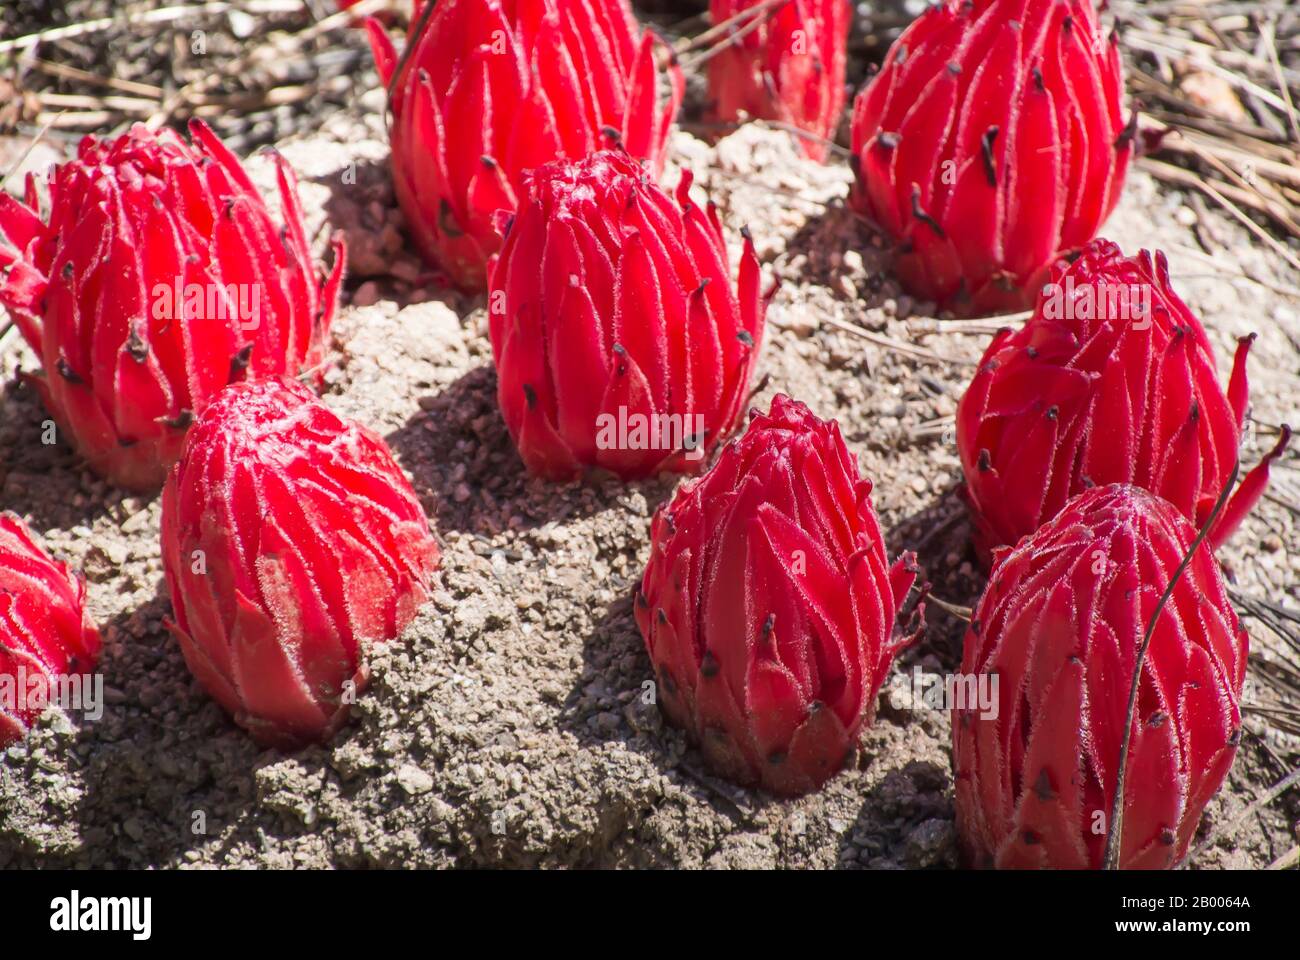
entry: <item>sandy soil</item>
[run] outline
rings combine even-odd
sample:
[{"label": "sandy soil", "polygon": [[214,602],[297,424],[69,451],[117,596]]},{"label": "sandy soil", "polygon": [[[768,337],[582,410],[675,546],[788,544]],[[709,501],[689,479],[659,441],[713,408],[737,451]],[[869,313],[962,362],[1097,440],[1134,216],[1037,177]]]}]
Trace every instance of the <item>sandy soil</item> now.
[{"label": "sandy soil", "polygon": [[[161,624],[169,609],[160,569],[157,498],[125,497],[90,474],[64,446],[42,446],[40,403],[14,379],[17,364],[35,364],[24,347],[0,358],[0,505],[26,515],[52,551],[86,570],[93,613],[105,628],[108,710],[95,724],[51,713],[25,744],[11,747],[0,764],[0,867],[417,866],[950,867],[956,865],[947,715],[887,694],[850,767],[816,795],[787,802],[711,779],[694,750],[639,695],[651,672],[632,616],[631,593],[646,557],[648,518],[676,481],[555,487],[526,477],[497,410],[483,302],[443,293],[405,244],[385,170],[379,102],[368,125],[339,114],[312,138],[280,145],[303,176],[303,197],[320,244],[331,226],[347,230],[353,253],[350,301],[336,324],[339,366],[329,376],[328,403],[386,435],[413,480],[447,549],[434,600],[400,640],[375,654],[373,686],[335,742],[290,755],[258,750],[197,687]],[[849,173],[802,161],[785,135],[749,126],[713,146],[678,133],[667,183],[687,164],[722,210],[733,240],[750,224],[769,272],[784,283],[770,313],[756,404],[784,390],[838,421],[875,489],[891,552],[915,548],[938,597],[971,605],[982,587],[955,487],[960,474],[952,433],[933,421],[950,415],[986,337],[925,334],[933,308],[899,293],[877,241],[843,209]],[[1178,290],[1203,315],[1226,368],[1236,336],[1260,332],[1251,367],[1256,415],[1262,423],[1300,422],[1300,280],[1229,219],[1136,173],[1106,233],[1129,250],[1155,244],[1169,251]],[[1291,846],[1300,803],[1292,796],[1241,816],[1300,750],[1253,714],[1229,782],[1207,811],[1202,831],[1221,831],[1196,866],[1264,866]],[[1260,597],[1300,604],[1300,518],[1267,501],[1223,554],[1239,587]],[[927,633],[895,670],[957,668],[962,624],[932,606]],[[934,362],[887,351],[832,327],[837,318],[964,362]],[[1278,656],[1266,631],[1251,622],[1256,657]],[[1294,488],[1300,480],[1294,453],[1278,474]],[[1252,463],[1270,442],[1264,434],[1244,456]],[[251,161],[269,186],[265,159]]]}]

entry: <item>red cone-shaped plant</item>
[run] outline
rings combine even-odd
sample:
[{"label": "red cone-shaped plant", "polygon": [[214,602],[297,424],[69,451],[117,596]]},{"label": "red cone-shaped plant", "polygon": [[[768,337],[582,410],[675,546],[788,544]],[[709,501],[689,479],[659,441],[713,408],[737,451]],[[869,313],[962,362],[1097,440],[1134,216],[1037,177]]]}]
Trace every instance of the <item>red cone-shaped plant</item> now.
[{"label": "red cone-shaped plant", "polygon": [[[1197,533],[1170,504],[1132,485],[1113,485],[1082,492],[1056,517],[1012,550],[1001,550],[965,638],[962,675],[997,679],[996,710],[957,709],[952,719],[957,819],[964,848],[973,866],[1095,869],[1102,865],[1137,653],[1160,599]],[[1239,698],[1247,662],[1247,636],[1230,604],[1219,568],[1207,543],[1202,543],[1158,616],[1142,670],[1127,764],[1119,867],[1168,869],[1185,855],[1204,808],[1227,774],[1240,738]]]},{"label": "red cone-shaped plant", "polygon": [[385,443],[368,430],[333,413],[305,387],[284,377],[233,385],[217,397],[191,429],[184,451],[163,489],[161,550],[176,621],[169,625],[198,681],[260,742],[289,747],[328,737],[344,722],[352,696],[366,685],[365,645],[393,639],[405,628],[424,600],[440,555],[420,504]]},{"label": "red cone-shaped plant", "polygon": [[947,0],[926,10],[894,43],[880,72],[856,99],[852,129],[853,162],[857,178],[851,202],[897,244],[897,270],[908,290],[960,313],[1026,309],[1055,259],[1091,241],[1119,199],[1133,144],[1133,128],[1125,126],[1121,113],[1122,69],[1115,37],[1103,38],[1091,0]]},{"label": "red cone-shaped plant", "polygon": [[24,204],[0,192],[0,297],[44,367],[30,379],[59,426],[94,469],[119,485],[143,491],[157,488],[179,454],[188,424],[225,385],[245,377],[300,373],[321,366],[345,262],[342,240],[336,240],[333,270],[323,287],[312,264],[292,170],[277,156],[283,227],[276,224],[236,158],[202,122],[193,121],[191,145],[169,130],[154,134],[140,124],[113,141],[84,138],[75,160],[54,168],[49,184],[49,216],[41,221],[35,180],[29,176]]},{"label": "red cone-shaped plant", "polygon": [[[1015,543],[1055,515],[1072,496],[1091,486],[1130,482],[1158,494],[1198,525],[1205,520],[1236,463],[1248,401],[1246,359],[1252,337],[1240,341],[1226,395],[1219,384],[1213,352],[1202,325],[1171,288],[1164,254],[1125,258],[1115,244],[1098,239],[1071,266],[1061,262],[1041,293],[1032,318],[1020,329],[996,335],[957,409],[957,441],[966,481],[964,492],[975,519],[977,545],[984,560],[994,546]],[[1275,449],[1249,474],[1210,532],[1211,548],[1216,548],[1233,532],[1267,485],[1269,462],[1283,450],[1291,432],[1285,429]]]},{"label": "red cone-shaped plant", "polygon": [[492,274],[489,299],[490,333],[499,378],[498,395],[505,421],[527,467],[536,474],[553,479],[575,478],[588,468],[601,468],[628,480],[664,470],[692,471],[732,428],[743,403],[762,337],[766,305],[756,253],[746,233],[737,293],[732,292],[727,252],[716,210],[701,211],[689,198],[690,174],[684,174],[674,199],[656,186],[641,166],[622,153],[603,151],[575,164],[556,162],[526,175],[519,214],[501,225],[506,238]]},{"label": "red cone-shaped plant", "polygon": [[53,560],[37,545],[24,523],[12,513],[0,513],[0,748],[22,738],[53,697],[55,682],[93,669],[100,650],[100,636],[87,611],[84,582],[71,574],[66,566]]},{"label": "red cone-shaped plant", "polygon": [[[775,9],[753,13],[750,19],[737,19],[731,35],[737,40],[709,60],[709,85],[716,119],[734,122],[742,112],[756,118],[779,121],[810,133],[813,137],[797,137],[804,153],[813,160],[824,161],[828,149],[824,141],[834,139],[845,101],[845,76],[851,5],[843,0],[791,0]],[[760,4],[760,0],[710,0],[711,19],[715,25],[726,23]]]},{"label": "red cone-shaped plant", "polygon": [[394,187],[411,232],[426,258],[440,266],[455,284],[471,291],[484,288],[488,258],[500,245],[494,222],[495,211],[516,209],[524,171],[562,157],[578,159],[598,149],[621,144],[632,156],[649,161],[656,174],[662,167],[668,137],[685,85],[675,62],[667,73],[671,91],[667,104],[660,104],[654,35],[639,31],[625,0],[440,0],[430,13],[416,0],[407,59],[400,61],[386,32],[376,23],[369,24],[376,65],[390,95]]},{"label": "red cone-shaped plant", "polygon": [[908,641],[892,639],[896,613],[915,578],[914,556],[889,566],[868,480],[862,480],[834,422],[819,421],[803,404],[777,395],[767,415],[754,411],[747,433],[725,447],[714,467],[701,478],[686,482],[653,520],[651,556],[634,609],[658,682],[658,700],[669,720],[688,731],[718,774],[784,795],[800,794],[817,788],[839,770],[874,711],[875,699],[896,652]]}]

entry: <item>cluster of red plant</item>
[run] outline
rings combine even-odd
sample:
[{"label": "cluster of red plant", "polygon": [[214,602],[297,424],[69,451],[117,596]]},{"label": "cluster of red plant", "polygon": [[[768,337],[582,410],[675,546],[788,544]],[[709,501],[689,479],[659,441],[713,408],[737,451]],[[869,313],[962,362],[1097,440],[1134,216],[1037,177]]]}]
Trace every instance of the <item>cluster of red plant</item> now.
[{"label": "cluster of red plant", "polygon": [[[978,549],[991,574],[966,636],[962,671],[1001,678],[995,712],[954,711],[957,822],[976,865],[1100,866],[1117,784],[1128,781],[1118,859],[1126,867],[1176,864],[1235,753],[1247,645],[1212,553],[1260,496],[1287,432],[1225,508],[1248,404],[1243,341],[1225,394],[1204,328],[1172,290],[1162,255],[1130,258],[1094,236],[1119,198],[1136,131],[1122,120],[1120,55],[1088,0],[948,0],[924,12],[895,44],[852,108],[853,205],[896,243],[898,277],[915,293],[959,312],[1036,306],[1025,326],[996,336],[958,409],[958,440]],[[718,773],[786,795],[818,789],[849,757],[905,638],[894,623],[919,573],[911,554],[890,564],[871,491],[835,425],[781,394],[730,441],[750,389],[770,298],[747,230],[735,280],[718,209],[695,201],[688,172],[670,194],[658,183],[683,87],[681,68],[620,0],[453,0],[414,7],[405,51],[399,55],[382,23],[368,22],[378,72],[390,93],[393,182],[415,243],[454,285],[486,291],[501,413],[527,469],[550,480],[606,471],[628,480],[666,471],[694,474],[653,517],[650,558],[634,605],[666,715],[688,731]],[[22,203],[0,194],[0,297],[44,366],[29,380],[88,465],[125,487],[163,490],[162,548],[178,643],[197,679],[260,741],[289,747],[333,734],[365,681],[365,646],[397,637],[425,598],[440,553],[419,500],[381,439],[333,413],[302,381],[318,385],[345,261],[341,240],[326,278],[312,264],[292,172],[279,161],[282,226],[277,225],[236,159],[198,122],[191,141],[138,128],[106,144],[91,138],[52,176],[44,219],[34,178]],[[714,20],[731,35],[709,70],[716,118],[762,117],[798,131],[805,154],[823,160],[843,112],[847,3],[713,1]],[[40,551],[17,519],[0,518],[0,671],[26,662],[48,677],[92,661],[99,645],[80,584]],[[1081,308],[1074,297],[1112,285],[1145,293],[1139,309]],[[0,735],[19,735],[33,715],[0,710]]]}]

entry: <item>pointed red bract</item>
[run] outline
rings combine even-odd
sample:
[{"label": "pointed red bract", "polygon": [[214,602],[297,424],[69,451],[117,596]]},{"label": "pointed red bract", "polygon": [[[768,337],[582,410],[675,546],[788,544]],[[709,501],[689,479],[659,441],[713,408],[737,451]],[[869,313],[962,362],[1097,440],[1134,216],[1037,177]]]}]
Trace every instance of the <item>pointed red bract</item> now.
[{"label": "pointed red bract", "polygon": [[945,0],[922,13],[891,47],[882,68],[855,101],[852,129],[852,160],[857,177],[850,202],[897,244],[897,273],[910,292],[961,314],[1027,309],[1057,257],[1080,248],[1095,236],[1119,198],[1133,147],[1133,129],[1126,126],[1121,111],[1122,71],[1115,35],[1103,36],[1091,0]]},{"label": "pointed red bract", "polygon": [[24,736],[57,691],[59,680],[82,675],[94,668],[101,646],[100,636],[87,611],[84,583],[38,546],[23,521],[11,513],[0,513],[0,749]]},{"label": "pointed red bract", "polygon": [[[811,133],[812,137],[796,136],[804,155],[823,162],[829,149],[823,141],[834,139],[845,103],[845,78],[851,5],[843,0],[792,0],[785,4],[737,21],[730,34],[737,40],[709,60],[709,82],[714,114],[719,121],[734,121],[741,115],[781,122]],[[713,24],[722,24],[757,6],[762,0],[711,0],[710,11]]]},{"label": "pointed red bract", "polygon": [[[997,677],[995,717],[969,705],[954,710],[952,725],[957,819],[964,849],[973,867],[1099,869],[1106,843],[1137,651],[1160,598],[1197,535],[1191,524],[1166,502],[1132,485],[1113,485],[1082,492],[1055,518],[1012,550],[1001,550],[965,638],[962,677]],[[1209,544],[1202,543],[1161,611],[1143,665],[1127,766],[1120,866],[1127,869],[1172,868],[1186,853],[1205,807],[1228,773],[1240,736],[1239,700],[1247,661],[1248,638],[1233,609]]]},{"label": "pointed red bract", "polygon": [[695,472],[707,455],[731,430],[740,412],[763,336],[766,299],[760,293],[760,269],[752,241],[746,236],[737,287],[733,288],[725,243],[715,210],[702,211],[689,199],[690,175],[684,173],[675,200],[654,184],[644,168],[622,153],[604,150],[575,164],[555,162],[525,175],[519,215],[503,221],[504,246],[493,268],[489,294],[490,333],[498,374],[498,397],[506,424],[528,469],[550,479],[573,479],[589,469],[604,469],[626,480],[665,471]]},{"label": "pointed red bract", "polygon": [[56,422],[94,469],[121,486],[144,491],[156,489],[179,454],[188,425],[222,387],[242,378],[313,371],[319,380],[345,262],[342,239],[336,239],[333,270],[322,286],[308,249],[293,171],[277,156],[283,227],[276,224],[237,160],[203,123],[192,121],[190,145],[170,130],[155,134],[140,124],[112,141],[83,138],[76,159],[55,168],[49,181],[49,219],[39,218],[35,180],[29,178],[25,205],[0,193],[0,297],[44,367],[30,379]]},{"label": "pointed red bract", "polygon": [[667,718],[690,733],[717,774],[788,796],[815,790],[841,768],[863,725],[873,715],[876,695],[898,650],[908,641],[893,638],[896,614],[917,574],[911,554],[889,567],[868,481],[862,479],[835,423],[818,420],[803,404],[778,394],[766,415],[755,411],[746,433],[728,445],[708,474],[683,484],[671,502],[658,509],[652,524],[650,558],[634,609],[658,681],[657,698]]},{"label": "pointed red bract", "polygon": [[[996,335],[958,406],[956,439],[966,481],[964,494],[974,516],[976,544],[984,562],[996,546],[1013,544],[1056,514],[1070,498],[1090,486],[1131,482],[1161,496],[1198,525],[1205,520],[1232,472],[1238,453],[1247,405],[1246,355],[1253,337],[1241,340],[1227,394],[1219,384],[1213,352],[1201,323],[1172,289],[1164,256],[1143,251],[1127,259],[1113,242],[1097,239],[1073,264],[1059,263],[1025,326]],[[1280,455],[1291,434],[1284,427],[1282,439],[1245,480],[1209,535],[1212,548],[1224,542],[1264,490],[1270,461]]]},{"label": "pointed red bract", "polygon": [[497,210],[515,210],[524,171],[559,158],[578,159],[598,149],[619,144],[660,172],[671,127],[683,94],[684,80],[674,60],[668,68],[668,102],[661,102],[655,36],[640,33],[625,0],[439,0],[419,35],[424,4],[416,0],[411,23],[410,54],[403,65],[384,29],[375,21],[368,25],[379,75],[390,91],[392,164],[395,190],[411,232],[424,256],[463,289],[478,291],[485,285],[488,258],[500,245],[493,221]]},{"label": "pointed red bract", "polygon": [[365,646],[398,637],[425,599],[440,555],[418,499],[383,441],[366,429],[333,413],[304,386],[281,377],[234,385],[219,395],[195,424],[163,491],[161,552],[176,620],[170,627],[192,672],[204,687],[260,742],[289,747],[327,738],[346,720],[349,704],[366,683]]}]

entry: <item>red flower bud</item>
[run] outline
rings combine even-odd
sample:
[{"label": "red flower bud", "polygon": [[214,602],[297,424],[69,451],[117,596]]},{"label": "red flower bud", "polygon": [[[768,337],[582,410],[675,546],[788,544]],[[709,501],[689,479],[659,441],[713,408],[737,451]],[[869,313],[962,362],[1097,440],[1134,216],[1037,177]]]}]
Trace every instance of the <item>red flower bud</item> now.
[{"label": "red flower bud", "polygon": [[87,611],[84,582],[70,573],[66,565],[55,561],[37,545],[25,524],[12,513],[0,513],[0,748],[22,738],[51,700],[56,681],[93,669],[100,651],[100,636]]},{"label": "red flower bud", "polygon": [[[1001,551],[965,638],[962,677],[997,677],[996,717],[968,707],[955,710],[952,727],[958,827],[972,865],[1001,867],[1100,868],[1109,828],[1136,656],[1159,601],[1197,532],[1170,504],[1134,486],[1113,485],[1082,492],[1056,517],[1012,550]],[[1239,625],[1208,543],[1201,544],[1160,613],[1143,664],[1127,762],[1119,866],[1132,869],[1172,867],[1185,855],[1204,807],[1227,775],[1240,737],[1239,699],[1247,662],[1247,632]]]},{"label": "red flower bud", "polygon": [[[964,493],[974,515],[977,545],[983,558],[996,546],[1015,543],[1055,515],[1071,497],[1091,486],[1130,482],[1158,494],[1199,526],[1208,515],[1236,462],[1248,399],[1246,359],[1252,337],[1241,340],[1226,395],[1219,384],[1213,352],[1201,323],[1172,290],[1163,253],[1125,258],[1116,244],[1098,239],[1071,266],[1061,262],[1040,295],[1032,318],[1021,328],[996,335],[957,409],[957,443],[966,481]],[[1280,443],[1246,479],[1209,536],[1212,549],[1226,540],[1265,489],[1269,462],[1280,454],[1290,436],[1285,428]]]},{"label": "red flower bud", "polygon": [[1114,34],[1104,39],[1091,0],[948,0],[922,13],[894,43],[880,72],[856,99],[851,133],[857,182],[850,201],[898,245],[897,271],[913,293],[961,313],[1022,309],[1030,304],[1054,260],[1092,240],[1118,200],[1133,146],[1134,127],[1126,127],[1121,115],[1122,67]]},{"label": "red flower bud", "polygon": [[651,528],[651,555],[634,610],[658,681],[658,700],[670,721],[688,730],[718,774],[788,796],[816,789],[840,769],[862,726],[873,715],[876,695],[898,650],[908,642],[891,640],[896,613],[916,576],[911,554],[889,567],[869,482],[860,478],[855,457],[848,452],[836,423],[819,421],[803,404],[778,394],[767,415],[755,411],[747,432],[724,449],[715,466],[701,478],[684,483],[670,504],[658,509]]},{"label": "red flower bud", "polygon": [[[743,112],[752,117],[778,121],[812,133],[815,138],[797,137],[802,150],[809,158],[823,162],[828,151],[824,140],[834,140],[845,101],[845,78],[851,5],[843,0],[792,0],[785,4],[737,21],[730,36],[736,41],[709,60],[709,84],[715,115],[721,121],[734,121]],[[759,4],[761,0],[710,0],[711,19],[715,25],[725,23]]]},{"label": "red flower bud", "polygon": [[25,205],[0,192],[0,304],[8,309],[45,368],[30,379],[52,415],[92,467],[116,484],[139,490],[156,489],[179,454],[188,425],[220,389],[244,377],[299,373],[322,364],[345,261],[342,239],[336,240],[333,270],[322,288],[313,267],[292,170],[277,156],[284,227],[277,226],[237,160],[202,121],[191,122],[192,145],[170,131],[154,134],[141,125],[112,141],[83,138],[76,159],[53,169],[48,222],[41,222],[35,180],[28,177]]},{"label": "red flower bud", "polygon": [[290,746],[331,736],[346,718],[351,697],[365,686],[364,646],[398,637],[424,600],[440,555],[420,503],[384,442],[362,426],[337,416],[302,385],[283,377],[234,385],[218,396],[191,430],[182,455],[164,487],[162,506],[162,558],[176,619],[170,626],[195,677],[261,743]]},{"label": "red flower bud", "polygon": [[605,151],[573,164],[556,161],[524,176],[524,198],[517,216],[503,224],[505,243],[493,269],[489,301],[490,333],[499,378],[498,397],[506,423],[528,469],[556,480],[578,476],[584,468],[602,468],[628,480],[664,470],[689,471],[701,466],[705,456],[732,428],[743,403],[762,338],[766,305],[754,246],[746,233],[737,293],[732,293],[727,253],[716,211],[703,212],[689,199],[690,173],[684,173],[675,200],[655,185],[643,168],[623,154]]},{"label": "red flower bud", "polygon": [[488,257],[499,248],[493,220],[497,210],[515,210],[524,171],[562,157],[578,159],[600,148],[621,145],[633,156],[649,161],[657,176],[662,167],[668,136],[685,88],[681,72],[674,60],[667,71],[672,93],[666,106],[659,105],[655,37],[649,31],[641,36],[625,0],[534,0],[526,3],[497,0],[439,0],[421,31],[424,6],[416,0],[408,42],[410,54],[402,63],[387,35],[377,23],[369,23],[374,59],[391,96],[392,123],[390,133],[395,191],[414,238],[427,259],[440,265],[456,284],[471,291],[484,288]]}]

